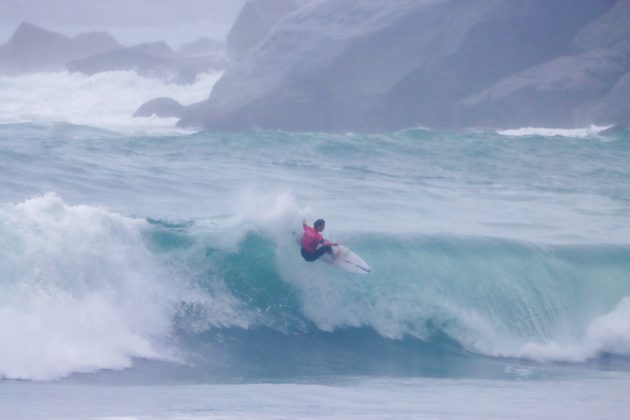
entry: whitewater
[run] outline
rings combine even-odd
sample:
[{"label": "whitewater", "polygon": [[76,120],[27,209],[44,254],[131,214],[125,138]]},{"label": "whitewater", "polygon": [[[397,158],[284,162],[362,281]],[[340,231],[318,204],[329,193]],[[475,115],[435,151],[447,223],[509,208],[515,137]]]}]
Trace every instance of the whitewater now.
[{"label": "whitewater", "polygon": [[[0,416],[4,418],[294,418],[298,417],[425,418],[616,418],[627,412],[630,375],[630,132],[605,133],[603,126],[580,129],[523,128],[501,131],[441,131],[418,128],[372,135],[258,131],[246,133],[196,132],[175,128],[176,119],[131,118],[138,105],[157,96],[170,96],[186,105],[205,99],[220,73],[203,75],[191,86],[170,85],[122,71],[89,76],[63,73],[0,77]],[[326,218],[325,236],[347,244],[375,270],[368,276],[358,276],[302,260],[292,235],[305,219],[310,222]]]}]

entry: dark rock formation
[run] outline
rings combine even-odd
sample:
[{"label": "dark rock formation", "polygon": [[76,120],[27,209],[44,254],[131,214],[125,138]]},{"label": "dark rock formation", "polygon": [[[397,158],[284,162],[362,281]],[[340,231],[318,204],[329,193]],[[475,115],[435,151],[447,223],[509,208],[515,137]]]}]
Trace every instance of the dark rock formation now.
[{"label": "dark rock formation", "polygon": [[[609,109],[603,109],[606,104],[612,104],[613,88],[624,74],[630,71],[630,48],[619,44],[618,48],[606,49],[595,49],[576,55],[559,57],[548,62],[525,70],[500,81],[480,93],[463,100],[459,109],[463,125],[472,125],[512,127],[519,126],[537,126],[558,127],[583,126],[592,123],[612,123],[616,118],[607,119],[610,114]],[[594,118],[595,113],[590,107],[601,107],[599,118]],[[586,105],[592,101],[596,101],[599,105]],[[618,99],[615,106],[622,105]],[[626,104],[630,103],[626,95]]]},{"label": "dark rock formation", "polygon": [[628,75],[630,71],[630,24],[630,1],[624,0],[619,2],[604,15],[578,32],[566,54],[503,79],[480,92],[461,101],[458,111],[461,125],[522,126],[580,126],[595,124],[627,123],[630,118],[630,88]]},{"label": "dark rock formation", "polygon": [[65,66],[67,62],[120,47],[114,38],[103,32],[93,32],[81,34],[73,38],[58,34],[28,23],[22,23],[8,42],[0,47],[0,73],[12,75],[31,72],[41,72],[65,70]]},{"label": "dark rock formation", "polygon": [[[236,49],[240,56],[215,86],[209,100],[189,107],[179,124],[226,130],[244,130],[256,128],[302,131],[388,131],[419,125],[445,128],[522,126],[526,125],[571,126],[600,121],[616,121],[627,107],[625,74],[629,72],[627,8],[630,0],[390,0],[322,0],[308,2],[278,19],[271,29]],[[266,8],[269,2],[257,1],[248,3]]]},{"label": "dark rock formation", "polygon": [[69,63],[67,67],[70,72],[79,72],[90,75],[106,71],[129,70],[134,70],[140,75],[144,77],[158,78],[167,82],[182,84],[189,84],[194,82],[197,74],[215,68],[215,59],[211,57],[183,57],[175,52],[163,42],[145,44],[112,50]]},{"label": "dark rock formation", "polygon": [[154,115],[161,118],[175,117],[179,118],[184,114],[185,107],[178,102],[170,98],[160,97],[149,101],[140,106],[137,111],[132,115],[135,117],[149,117]]}]

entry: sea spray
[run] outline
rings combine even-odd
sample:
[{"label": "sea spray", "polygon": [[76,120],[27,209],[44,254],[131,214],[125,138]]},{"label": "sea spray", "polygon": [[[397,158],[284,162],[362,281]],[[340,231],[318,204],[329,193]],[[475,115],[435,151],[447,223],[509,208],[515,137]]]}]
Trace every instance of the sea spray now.
[{"label": "sea spray", "polygon": [[160,96],[173,98],[186,105],[205,99],[220,76],[220,72],[199,75],[196,82],[189,86],[168,85],[156,80],[143,78],[132,71],[114,71],[99,73],[91,76],[66,72],[30,74],[11,77],[7,76],[0,76],[0,123],[14,123],[18,122],[43,123],[63,122],[80,125],[85,125],[127,133],[139,132],[144,133],[185,133],[190,131],[175,129],[176,118],[159,118],[155,117],[137,118],[131,117],[137,108],[145,102]]},{"label": "sea spray", "polygon": [[2,283],[0,298],[0,377],[30,379],[50,379],[65,376],[74,372],[86,372],[102,369],[118,369],[131,366],[133,358],[177,360],[172,334],[173,322],[183,302],[203,312],[205,324],[220,325],[247,325],[230,308],[230,297],[218,298],[218,304],[210,294],[196,290],[190,279],[168,265],[150,252],[144,237],[150,225],[144,220],[125,217],[102,208],[83,205],[73,206],[66,204],[56,194],[49,194],[14,205],[5,205],[0,210],[0,279]]}]

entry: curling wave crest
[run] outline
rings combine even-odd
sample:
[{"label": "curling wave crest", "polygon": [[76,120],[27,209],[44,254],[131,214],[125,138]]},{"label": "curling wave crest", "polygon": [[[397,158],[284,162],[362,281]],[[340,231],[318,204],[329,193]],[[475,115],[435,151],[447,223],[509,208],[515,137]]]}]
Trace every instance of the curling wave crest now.
[{"label": "curling wave crest", "polygon": [[626,321],[630,313],[630,245],[544,245],[512,240],[466,236],[399,234],[341,231],[336,234],[376,268],[370,276],[355,276],[318,263],[309,264],[301,260],[290,230],[303,214],[290,196],[280,196],[263,212],[267,217],[257,221],[253,209],[241,208],[241,212],[228,217],[177,222],[127,217],[97,206],[69,205],[53,193],[0,209],[0,276],[2,283],[0,306],[0,375],[7,378],[51,379],[79,372],[130,367],[136,357],[184,363],[187,357],[181,350],[182,342],[204,342],[209,331],[241,331],[244,348],[256,348],[259,328],[273,329],[290,341],[336,333],[326,339],[343,339],[344,331],[370,329],[395,346],[408,336],[442,352],[438,337],[447,336],[468,353],[497,357],[517,357],[542,361],[584,361],[607,353],[630,356],[630,331]]}]

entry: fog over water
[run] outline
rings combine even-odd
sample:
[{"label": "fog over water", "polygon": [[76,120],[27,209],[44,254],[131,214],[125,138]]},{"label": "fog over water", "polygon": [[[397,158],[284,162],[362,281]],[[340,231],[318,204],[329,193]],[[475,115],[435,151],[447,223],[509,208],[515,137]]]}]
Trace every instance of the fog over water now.
[{"label": "fog over water", "polygon": [[0,0],[0,42],[5,42],[21,22],[26,21],[68,35],[75,35],[81,32],[97,30],[107,31],[124,43],[134,43],[164,40],[171,43],[175,46],[202,37],[224,39],[246,0],[132,0],[103,0]]}]

